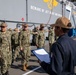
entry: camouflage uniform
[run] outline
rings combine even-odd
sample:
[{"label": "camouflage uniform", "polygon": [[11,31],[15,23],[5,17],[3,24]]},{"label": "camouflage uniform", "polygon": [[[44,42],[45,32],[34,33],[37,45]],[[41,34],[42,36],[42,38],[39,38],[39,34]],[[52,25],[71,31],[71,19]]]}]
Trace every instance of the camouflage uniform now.
[{"label": "camouflage uniform", "polygon": [[48,35],[49,41],[49,48],[50,50],[53,43],[54,43],[55,39],[54,29],[51,27],[50,27]]},{"label": "camouflage uniform", "polygon": [[[36,42],[37,34],[33,34],[32,40],[32,44],[35,45],[36,45]],[[36,26],[33,30],[33,32],[38,32],[39,30]]]},{"label": "camouflage uniform", "polygon": [[23,26],[23,30],[20,32],[19,39],[20,50],[22,51],[20,51],[22,58],[22,62],[23,68],[21,68],[25,71],[26,71],[27,65],[31,54],[30,47],[30,34],[33,34],[33,32],[26,28],[28,28],[28,25],[26,24],[21,25]]},{"label": "camouflage uniform", "polygon": [[21,52],[20,51],[22,58],[22,62],[23,68],[21,68],[25,71],[27,70],[25,69],[29,66],[27,66],[31,53],[30,48],[30,34],[36,34],[28,29],[28,24],[23,24],[22,27],[23,25],[23,30],[20,32],[19,39],[20,50]]},{"label": "camouflage uniform", "polygon": [[[2,75],[7,75],[7,73],[10,67],[12,59],[11,61],[12,54],[11,49],[11,37],[9,32],[7,31],[4,32],[0,32],[0,50],[1,54],[0,52],[1,56],[1,71]],[[6,25],[4,24],[6,23],[2,23],[2,26]]]},{"label": "camouflage uniform", "polygon": [[25,50],[23,50],[21,56],[22,54],[23,59],[22,64],[23,65],[28,63],[30,56],[30,34],[31,34],[30,30],[26,30],[28,31],[21,31],[20,34],[20,38],[19,36],[20,40],[19,38],[20,46],[21,47]]},{"label": "camouflage uniform", "polygon": [[11,35],[13,34],[13,30],[10,28],[6,30],[10,32],[10,36]]},{"label": "camouflage uniform", "polygon": [[36,42],[37,48],[43,48],[45,43],[45,32],[47,32],[43,29],[44,27],[44,25],[42,24],[40,24],[40,30],[39,30],[37,35]]},{"label": "camouflage uniform", "polygon": [[[12,47],[13,51],[13,60],[15,60],[18,54],[19,50],[19,40],[18,36],[19,38],[19,33],[17,28],[15,28],[14,33],[13,32],[11,39],[12,37],[12,45],[13,49]],[[17,50],[16,51],[16,49],[17,49]]]},{"label": "camouflage uniform", "polygon": [[10,28],[6,30],[12,32],[12,29]]}]

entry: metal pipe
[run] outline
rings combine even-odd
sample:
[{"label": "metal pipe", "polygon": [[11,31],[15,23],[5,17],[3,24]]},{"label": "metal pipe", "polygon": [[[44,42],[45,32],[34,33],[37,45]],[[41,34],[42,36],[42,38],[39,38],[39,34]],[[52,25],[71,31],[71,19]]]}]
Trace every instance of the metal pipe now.
[{"label": "metal pipe", "polygon": [[26,0],[26,22],[28,22],[28,0]]},{"label": "metal pipe", "polygon": [[38,23],[30,22],[26,22],[16,21],[4,20],[0,20],[0,22],[5,22],[16,23],[20,24],[21,23],[33,24],[39,24],[50,25],[50,24]]},{"label": "metal pipe", "polygon": [[62,1],[62,16],[64,16],[64,7],[63,2],[64,4],[63,0]]}]

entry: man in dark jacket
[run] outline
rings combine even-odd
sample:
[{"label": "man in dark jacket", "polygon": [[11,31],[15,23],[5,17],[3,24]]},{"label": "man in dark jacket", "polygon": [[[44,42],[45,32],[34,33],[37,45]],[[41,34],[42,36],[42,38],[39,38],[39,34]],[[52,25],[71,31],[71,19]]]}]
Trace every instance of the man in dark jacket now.
[{"label": "man in dark jacket", "polygon": [[68,32],[72,27],[72,26],[69,20],[65,17],[61,17],[57,19],[55,24],[53,24],[51,25],[55,27],[55,35],[59,37],[57,40],[52,46],[50,54],[50,64],[48,63],[43,62],[39,62],[42,67],[48,74],[53,75],[76,75],[74,74],[74,70],[76,63],[76,58],[75,60],[76,54],[76,41],[74,40],[70,37],[69,37],[67,33],[68,33]]}]

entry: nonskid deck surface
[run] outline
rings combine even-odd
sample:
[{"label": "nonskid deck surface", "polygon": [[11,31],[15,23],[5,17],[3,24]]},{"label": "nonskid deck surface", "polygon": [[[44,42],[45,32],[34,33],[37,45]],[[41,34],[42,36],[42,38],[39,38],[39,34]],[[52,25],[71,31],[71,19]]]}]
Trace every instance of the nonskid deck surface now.
[{"label": "nonskid deck surface", "polygon": [[[28,65],[29,63],[29,68],[25,71],[22,70],[21,68],[22,68],[21,64],[21,60],[20,62],[21,58],[17,58],[19,59],[13,63],[13,66],[12,64],[10,71],[9,69],[9,74],[12,75],[48,75],[41,67],[38,62],[37,58],[31,53],[31,57],[29,62]],[[49,51],[49,49],[48,42],[46,40],[45,46],[45,50]],[[37,49],[36,48],[36,46],[31,46],[31,50]],[[0,74],[1,74],[1,73],[0,72]]]},{"label": "nonskid deck surface", "polygon": [[[21,66],[21,62],[19,57],[18,60],[14,62],[10,70],[9,71],[10,75],[48,75],[41,67],[38,62],[37,58],[31,53],[31,57],[29,63],[29,68],[25,71],[24,71],[20,68],[23,68]],[[47,40],[45,43],[45,50],[49,52],[49,44]],[[31,46],[31,50],[37,49],[36,48],[36,46]],[[76,40],[75,36],[73,39]]]}]

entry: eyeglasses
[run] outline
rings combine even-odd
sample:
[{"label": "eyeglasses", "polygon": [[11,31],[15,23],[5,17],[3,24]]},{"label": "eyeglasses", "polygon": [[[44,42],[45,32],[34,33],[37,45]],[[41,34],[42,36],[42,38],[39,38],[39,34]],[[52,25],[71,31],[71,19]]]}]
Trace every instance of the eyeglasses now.
[{"label": "eyeglasses", "polygon": [[23,26],[26,27],[28,26]]}]

